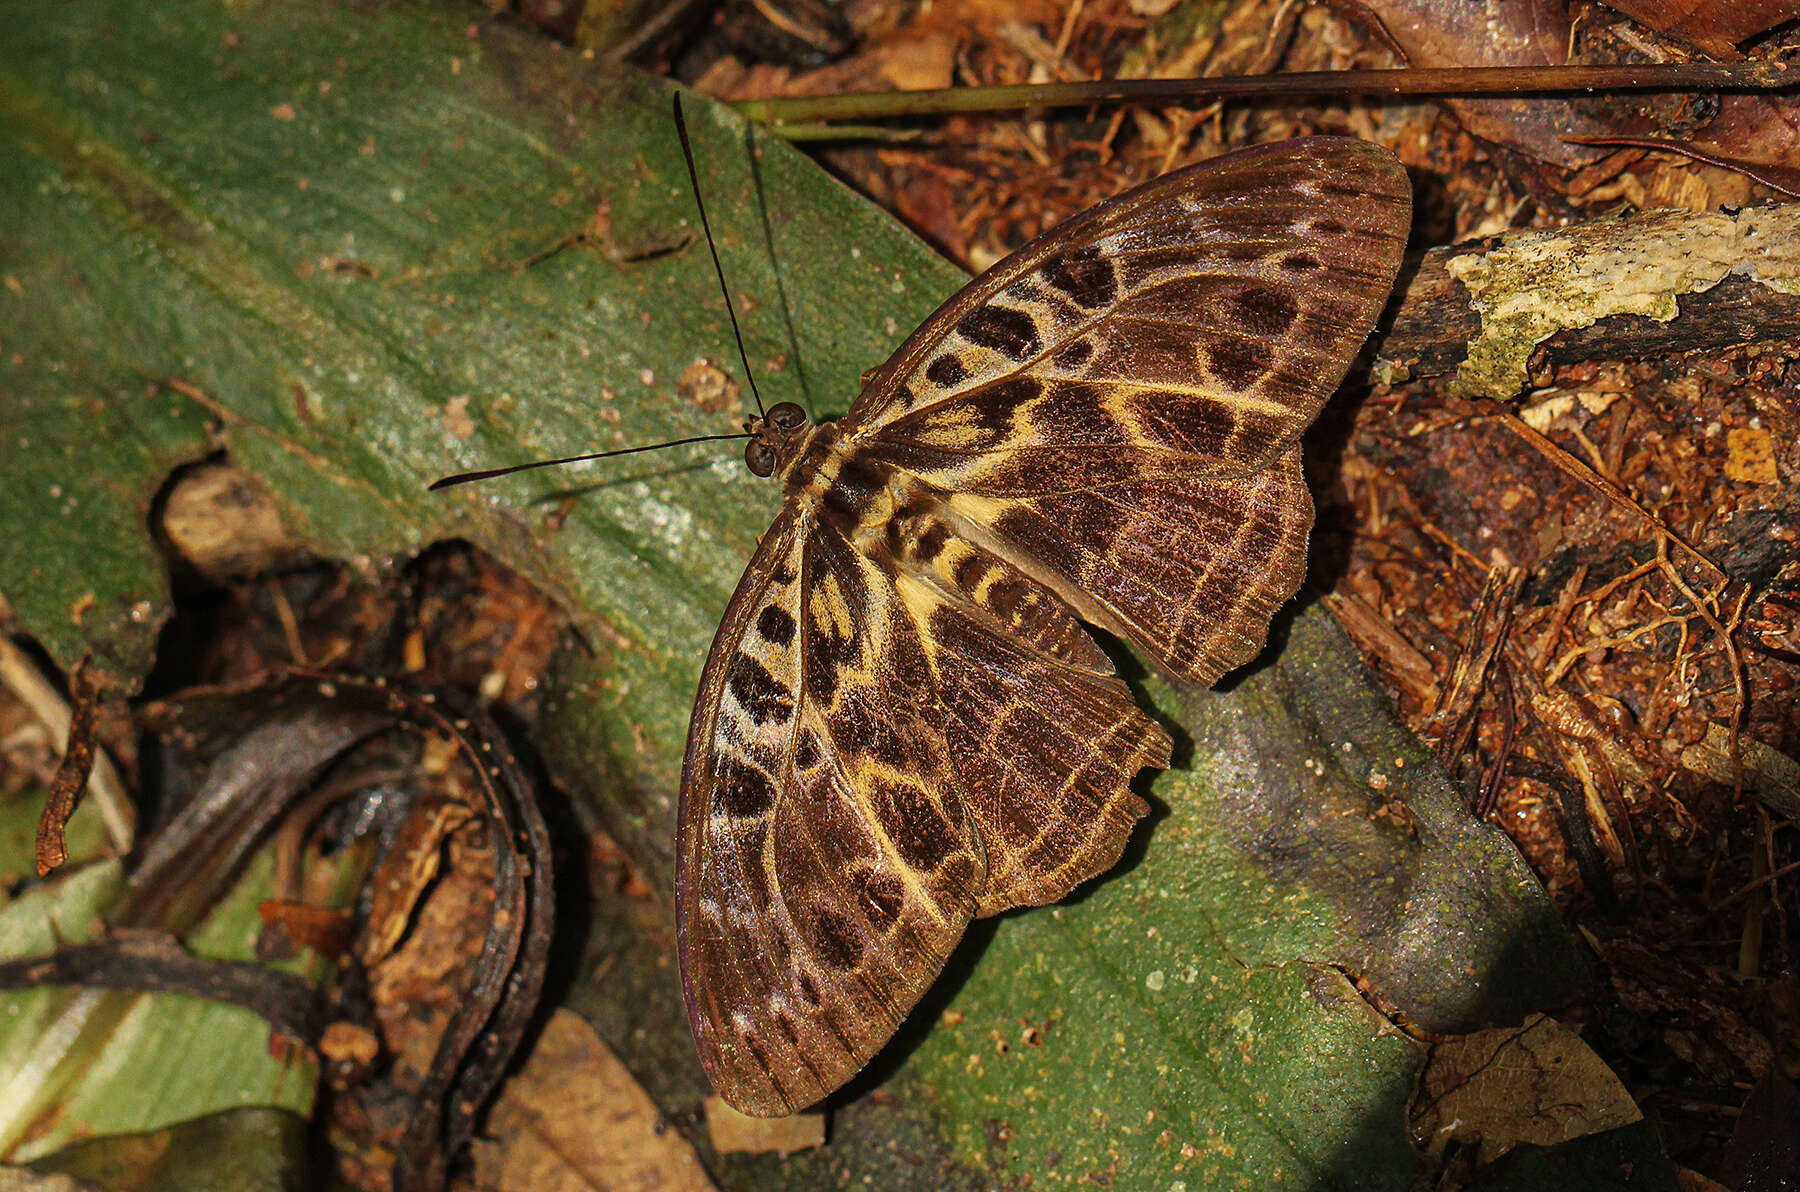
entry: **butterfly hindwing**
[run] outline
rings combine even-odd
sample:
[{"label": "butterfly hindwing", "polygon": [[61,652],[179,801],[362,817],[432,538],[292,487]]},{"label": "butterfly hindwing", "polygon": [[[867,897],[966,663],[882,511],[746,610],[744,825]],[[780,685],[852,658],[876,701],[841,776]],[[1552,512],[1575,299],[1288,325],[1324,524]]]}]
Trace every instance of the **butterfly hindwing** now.
[{"label": "butterfly hindwing", "polygon": [[927,642],[957,785],[979,831],[987,866],[978,894],[977,915],[1054,901],[1115,864],[1137,819],[1149,810],[1129,785],[1140,769],[1167,766],[1171,742],[1140,709],[1105,657],[1053,594],[972,543],[951,539],[940,557],[947,565],[902,574],[903,596]]},{"label": "butterfly hindwing", "polygon": [[943,542],[939,568],[890,555],[883,545],[860,551],[831,527],[784,516],[763,543],[723,624],[703,681],[684,785],[678,882],[678,923],[683,976],[699,1051],[714,1085],[739,1108],[768,1114],[801,1108],[841,1084],[878,1050],[934,979],[973,915],[1054,900],[1114,864],[1144,804],[1128,785],[1139,769],[1167,764],[1169,743],[1058,600],[967,542]]}]

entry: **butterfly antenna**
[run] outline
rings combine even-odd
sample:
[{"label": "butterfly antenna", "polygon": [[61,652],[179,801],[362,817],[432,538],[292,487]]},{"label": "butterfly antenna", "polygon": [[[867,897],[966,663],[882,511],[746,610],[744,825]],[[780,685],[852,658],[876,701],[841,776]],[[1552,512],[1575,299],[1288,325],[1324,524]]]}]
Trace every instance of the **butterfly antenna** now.
[{"label": "butterfly antenna", "polygon": [[767,415],[749,363],[742,335],[710,228],[684,117],[680,93],[673,94],[673,117],[706,240],[720,285],[729,319],[749,384],[761,418]]},{"label": "butterfly antenna", "polygon": [[[721,289],[734,337],[760,417],[766,417],[766,412],[750,366],[741,331],[725,278],[705,207],[683,112],[680,93],[673,95],[673,116],[703,231]],[[698,443],[750,438],[755,436],[748,432],[696,436],[656,443],[456,474],[438,479],[428,486],[428,491],[437,491],[464,484],[482,481],[529,470],[626,455]]]},{"label": "butterfly antenna", "polygon": [[436,491],[458,485],[486,480],[526,470],[639,453],[696,443],[748,438],[753,436],[745,432],[698,436],[645,445],[539,461],[453,475],[436,480],[428,487],[428,491]]}]

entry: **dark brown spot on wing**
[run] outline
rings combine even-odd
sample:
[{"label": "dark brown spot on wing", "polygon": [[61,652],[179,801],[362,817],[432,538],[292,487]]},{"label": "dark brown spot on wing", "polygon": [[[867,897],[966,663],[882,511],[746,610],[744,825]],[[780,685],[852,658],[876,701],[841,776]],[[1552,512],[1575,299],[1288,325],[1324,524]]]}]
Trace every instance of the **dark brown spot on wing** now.
[{"label": "dark brown spot on wing", "polygon": [[793,694],[756,659],[740,653],[733,661],[727,675],[727,686],[754,724],[785,723],[793,714]]},{"label": "dark brown spot on wing", "polygon": [[1038,353],[1042,345],[1032,316],[1018,310],[986,303],[973,311],[957,324],[956,330],[963,338],[976,345],[989,348],[1015,361],[1022,361]]},{"label": "dark brown spot on wing", "polygon": [[985,444],[997,443],[1015,434],[1015,412],[1022,406],[1040,396],[1044,384],[1032,376],[1017,376],[985,389],[972,403],[976,425],[985,433]]},{"label": "dark brown spot on wing", "polygon": [[870,873],[862,885],[862,893],[869,906],[872,918],[885,922],[895,919],[905,907],[904,886],[898,877],[890,873]]},{"label": "dark brown spot on wing", "polygon": [[730,755],[719,755],[715,764],[716,783],[714,796],[716,804],[734,819],[756,819],[766,814],[773,803],[776,793],[773,783],[762,771]]},{"label": "dark brown spot on wing", "polygon": [[960,589],[967,591],[975,590],[990,568],[990,564],[982,557],[972,553],[958,562],[952,576],[953,583]]},{"label": "dark brown spot on wing", "polygon": [[835,967],[847,971],[855,968],[863,955],[864,945],[852,920],[835,911],[822,908],[813,911],[813,919],[806,927],[810,942],[826,961]]},{"label": "dark brown spot on wing", "polygon": [[1115,271],[1112,264],[1101,252],[1098,246],[1089,244],[1065,255],[1048,260],[1043,267],[1043,275],[1048,282],[1084,309],[1092,310],[1109,305],[1116,299],[1118,292]]},{"label": "dark brown spot on wing", "polygon": [[794,619],[787,611],[777,606],[772,605],[765,608],[758,617],[757,626],[758,634],[766,641],[776,645],[785,646],[792,641],[796,626]]},{"label": "dark brown spot on wing", "polygon": [[828,705],[833,701],[839,686],[840,669],[847,661],[860,656],[851,641],[822,634],[812,640],[804,660],[806,687],[810,697]]},{"label": "dark brown spot on wing", "polygon": [[1094,347],[1085,340],[1077,340],[1058,351],[1054,358],[1055,364],[1062,369],[1072,371],[1078,369],[1094,355]]},{"label": "dark brown spot on wing", "polygon": [[1289,291],[1269,286],[1248,286],[1227,297],[1224,303],[1224,314],[1229,324],[1251,334],[1272,338],[1286,333],[1293,324],[1298,313],[1294,298]]},{"label": "dark brown spot on wing", "polygon": [[948,388],[958,385],[966,379],[967,371],[954,354],[947,353],[934,358],[927,366],[925,372],[927,379],[938,385]]},{"label": "dark brown spot on wing", "polygon": [[1038,439],[1054,443],[1126,446],[1135,443],[1135,436],[1115,418],[1105,389],[1083,381],[1066,379],[1053,382],[1049,399],[1033,407],[1033,432]]},{"label": "dark brown spot on wing", "polygon": [[911,787],[889,786],[871,792],[881,820],[903,861],[911,867],[929,873],[939,867],[949,855],[962,851],[962,843],[952,825],[944,817],[944,808],[938,801]]},{"label": "dark brown spot on wing", "polygon": [[1217,380],[1234,389],[1249,389],[1265,371],[1262,355],[1252,344],[1243,342],[1219,342],[1207,348],[1209,370]]}]

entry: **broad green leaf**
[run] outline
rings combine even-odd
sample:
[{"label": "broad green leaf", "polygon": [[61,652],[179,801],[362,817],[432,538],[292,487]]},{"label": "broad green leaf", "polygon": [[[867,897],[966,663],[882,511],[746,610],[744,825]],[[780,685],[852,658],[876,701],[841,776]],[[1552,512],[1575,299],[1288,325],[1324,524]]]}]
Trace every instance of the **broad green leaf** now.
[{"label": "broad green leaf", "polygon": [[[269,1024],[248,1010],[185,996],[50,987],[0,993],[0,1149],[10,1160],[32,1159],[85,1136],[150,1132],[193,1117],[242,1106],[276,1107],[305,1114],[313,1104],[317,1069],[303,1048],[272,1054]],[[92,938],[103,909],[117,898],[121,885],[117,861],[68,870],[0,910],[0,960],[35,955]],[[259,900],[273,896],[271,867],[265,854],[187,941],[198,955],[242,961],[255,959]]]},{"label": "broad green leaf", "polygon": [[32,1164],[35,1171],[63,1173],[84,1181],[84,1186],[145,1192],[292,1192],[320,1186],[306,1179],[306,1120],[292,1113],[267,1109],[226,1110],[150,1132],[93,1139],[75,1143]]},{"label": "broad green leaf", "polygon": [[[693,447],[427,496],[425,482],[450,471],[735,429],[743,411],[680,381],[698,363],[742,377],[696,224],[661,82],[600,67],[456,5],[83,0],[43,11],[12,4],[0,56],[0,197],[24,234],[0,244],[0,325],[6,327],[0,442],[25,444],[0,525],[0,589],[62,661],[92,647],[124,679],[141,676],[167,596],[144,520],[171,465],[221,448],[274,493],[319,554],[375,564],[451,535],[471,539],[558,595],[582,637],[565,653],[542,739],[582,814],[607,826],[644,870],[666,883],[686,715],[712,629],[777,495],[725,450]],[[1374,1012],[1343,973],[1361,976],[1420,1020],[1450,1029],[1564,997],[1574,962],[1546,901],[1502,836],[1463,817],[1453,793],[1360,677],[1353,654],[1316,607],[1294,617],[1285,650],[1224,693],[1142,692],[1190,746],[1149,791],[1161,807],[1121,870],[1068,903],[979,926],[912,1023],[843,1105],[832,1145],[810,1157],[718,1162],[732,1186],[976,1186],[1028,1176],[1140,1187],[1405,1187],[1416,1169],[1403,1118],[1418,1049]],[[710,209],[764,396],[840,415],[871,367],[962,280],[914,239],[793,152],[697,99],[689,110]],[[666,1107],[691,1107],[701,1090],[674,987],[666,898],[647,908],[600,901],[572,1004],[598,1022]]]}]

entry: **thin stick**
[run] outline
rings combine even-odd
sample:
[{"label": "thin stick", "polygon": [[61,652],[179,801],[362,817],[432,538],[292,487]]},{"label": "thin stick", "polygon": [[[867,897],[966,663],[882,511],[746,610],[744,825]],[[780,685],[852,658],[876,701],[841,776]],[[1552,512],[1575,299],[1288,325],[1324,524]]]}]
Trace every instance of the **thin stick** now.
[{"label": "thin stick", "polygon": [[[48,730],[53,740],[65,741],[72,735],[73,711],[70,703],[45,676],[39,666],[4,634],[0,634],[0,689],[8,692],[29,709]],[[97,750],[87,789],[104,821],[110,847],[119,855],[131,852],[136,834],[137,813],[122,778],[106,750]]]},{"label": "thin stick", "polygon": [[753,437],[747,432],[706,435],[601,452],[591,453],[458,474],[438,479],[429,486],[428,491],[436,491],[458,485],[481,481],[527,470],[637,453],[690,444]]},{"label": "thin stick", "polygon": [[683,113],[680,93],[672,95],[674,120],[706,241],[713,261],[733,332],[760,417],[766,417],[766,412],[750,366],[738,322],[717,251],[705,208]]},{"label": "thin stick", "polygon": [[1186,102],[1200,97],[1215,98],[1313,95],[1503,95],[1573,93],[1604,91],[1781,90],[1800,84],[1800,64],[1780,62],[1615,64],[1524,67],[1475,67],[1303,72],[1190,79],[1144,79],[782,97],[743,101],[734,106],[747,118],[771,124],[867,119],[1039,107],[1085,106],[1111,102]]}]

